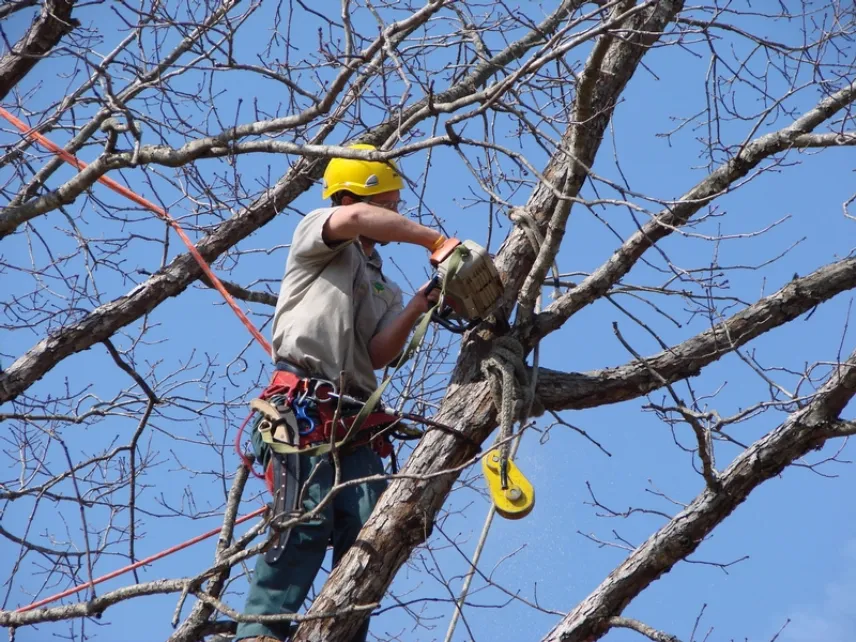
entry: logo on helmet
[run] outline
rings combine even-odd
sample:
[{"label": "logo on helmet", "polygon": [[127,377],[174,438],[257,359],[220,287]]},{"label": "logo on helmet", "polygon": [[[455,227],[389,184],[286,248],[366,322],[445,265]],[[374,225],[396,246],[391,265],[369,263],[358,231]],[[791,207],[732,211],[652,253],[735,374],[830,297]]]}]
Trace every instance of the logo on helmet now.
[{"label": "logo on helmet", "polygon": [[379,185],[379,180],[377,176],[373,174],[366,179],[365,183],[365,187],[374,187]]}]

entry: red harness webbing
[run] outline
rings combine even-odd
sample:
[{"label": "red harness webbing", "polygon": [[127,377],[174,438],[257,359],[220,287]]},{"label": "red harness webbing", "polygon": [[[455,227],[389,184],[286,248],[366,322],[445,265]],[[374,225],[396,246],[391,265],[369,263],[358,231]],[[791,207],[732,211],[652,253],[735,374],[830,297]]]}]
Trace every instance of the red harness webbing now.
[{"label": "red harness webbing", "polygon": [[[325,396],[325,392],[334,392],[329,383],[309,378],[303,378],[285,370],[276,370],[271,381],[261,394],[259,398],[267,400],[275,396],[284,397],[286,404],[290,406],[298,397],[312,393],[315,402],[314,406],[319,416],[313,431],[299,437],[299,448],[305,448],[321,443],[329,443],[331,439],[342,440],[347,436],[356,417],[350,416],[335,418],[337,404],[335,397]],[[396,422],[397,418],[384,412],[372,412],[359,428],[360,435],[352,440],[352,445],[361,445],[369,442],[381,458],[389,457],[394,449],[385,436],[376,434],[381,427],[387,427]]]}]

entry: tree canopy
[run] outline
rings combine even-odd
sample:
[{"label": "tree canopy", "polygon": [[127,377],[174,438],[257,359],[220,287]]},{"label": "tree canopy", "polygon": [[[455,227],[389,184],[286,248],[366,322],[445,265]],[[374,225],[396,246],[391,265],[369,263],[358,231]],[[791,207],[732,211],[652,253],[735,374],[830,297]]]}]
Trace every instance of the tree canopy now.
[{"label": "tree canopy", "polygon": [[[0,7],[0,98],[7,117],[0,138],[0,263],[3,315],[0,354],[0,416],[6,474],[0,480],[0,573],[5,583],[0,622],[22,639],[142,636],[189,642],[235,631],[252,558],[266,545],[264,517],[234,522],[265,505],[265,493],[232,447],[249,402],[271,377],[271,359],[235,318],[163,213],[167,211],[263,335],[268,332],[291,233],[302,216],[320,205],[320,177],[329,158],[395,159],[406,178],[407,215],[490,249],[506,294],[495,314],[460,339],[436,328],[389,388],[387,402],[450,427],[399,446],[400,468],[347,558],[320,581],[293,640],[346,641],[369,614],[377,640],[502,639],[584,641],[600,639],[817,639],[798,622],[788,628],[789,607],[832,576],[829,547],[846,548],[847,516],[840,511],[850,436],[856,429],[848,404],[856,391],[856,344],[848,327],[856,275],[853,173],[856,11],[850,2],[623,0],[482,3],[447,0],[111,2],[13,0]],[[536,483],[537,507],[524,521],[494,525],[485,560],[471,564],[488,504],[479,466],[500,421],[486,364],[503,346],[519,349],[515,424],[519,466]],[[412,293],[431,273],[422,249],[392,246],[384,250],[386,271]],[[92,580],[211,528],[217,537],[96,587]],[[107,178],[150,201],[161,215],[98,182]],[[71,586],[91,585],[50,604],[19,610]],[[788,576],[795,550],[809,568]],[[65,160],[34,136],[44,136],[67,152]],[[459,599],[469,569],[475,572],[469,597]],[[371,142],[377,151],[348,149],[353,142]],[[835,639],[837,623],[825,622],[826,639]]]}]

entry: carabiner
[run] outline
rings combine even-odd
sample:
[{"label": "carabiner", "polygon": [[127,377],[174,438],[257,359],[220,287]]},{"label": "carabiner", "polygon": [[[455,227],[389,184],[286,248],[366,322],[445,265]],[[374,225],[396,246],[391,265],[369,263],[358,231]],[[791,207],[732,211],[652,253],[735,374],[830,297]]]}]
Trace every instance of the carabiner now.
[{"label": "carabiner", "polygon": [[[330,401],[335,396],[338,394],[337,387],[332,381],[321,379],[314,379],[313,381],[311,399],[316,402],[322,403]],[[321,390],[323,396],[319,396],[319,389]]]},{"label": "carabiner", "polygon": [[314,432],[316,426],[315,422],[306,412],[306,404],[300,401],[294,401],[292,407],[297,423],[299,435],[304,436],[308,435]]}]

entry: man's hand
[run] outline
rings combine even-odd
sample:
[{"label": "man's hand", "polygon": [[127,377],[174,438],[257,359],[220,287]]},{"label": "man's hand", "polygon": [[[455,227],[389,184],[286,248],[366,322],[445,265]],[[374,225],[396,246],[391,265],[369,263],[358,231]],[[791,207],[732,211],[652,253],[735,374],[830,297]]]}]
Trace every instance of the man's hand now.
[{"label": "man's hand", "polygon": [[428,312],[439,299],[440,295],[440,288],[438,283],[429,293],[428,289],[433,280],[424,284],[416,293],[409,303],[407,307],[412,307],[415,314],[420,315]]}]

